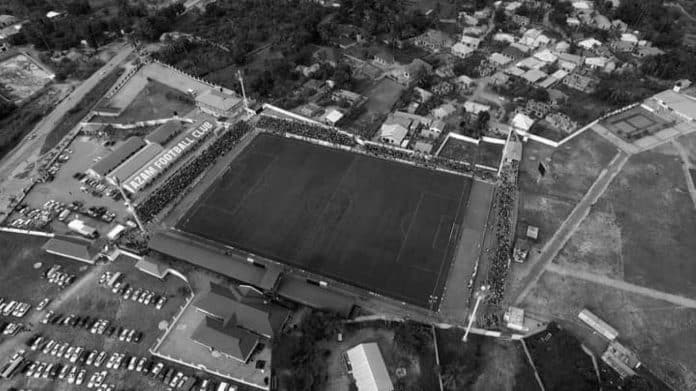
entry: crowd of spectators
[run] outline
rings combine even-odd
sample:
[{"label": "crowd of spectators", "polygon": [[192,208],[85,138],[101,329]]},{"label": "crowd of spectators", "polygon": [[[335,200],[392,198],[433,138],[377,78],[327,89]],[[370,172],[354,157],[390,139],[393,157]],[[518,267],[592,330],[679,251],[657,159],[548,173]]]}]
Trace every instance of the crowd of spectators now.
[{"label": "crowd of spectators", "polygon": [[309,124],[297,121],[287,120],[267,116],[263,116],[257,121],[257,126],[273,133],[280,134],[290,133],[304,137],[316,139],[328,142],[334,144],[342,145],[351,147],[355,147],[357,143],[353,137],[349,135],[324,127]]},{"label": "crowd of spectators", "polygon": [[144,201],[136,207],[138,215],[145,221],[149,221],[160,212],[179,195],[183,193],[186,189],[203,171],[216,162],[218,158],[224,155],[231,150],[241,138],[245,134],[252,128],[245,122],[239,120],[231,129],[224,133],[188,164],[182,167],[177,171],[162,185],[158,188]]},{"label": "crowd of spectators", "polygon": [[489,303],[496,305],[501,303],[504,295],[506,280],[510,264],[510,258],[512,251],[513,229],[513,217],[515,200],[517,188],[516,181],[516,171],[517,173],[516,161],[513,164],[505,166],[501,173],[501,181],[496,193],[494,209],[497,213],[496,226],[496,239],[497,245],[491,261],[487,282],[489,286],[490,295],[488,299]]},{"label": "crowd of spectators", "polygon": [[365,153],[381,158],[403,160],[412,162],[420,166],[436,169],[443,169],[476,176],[483,179],[490,180],[495,179],[495,173],[488,170],[478,168],[474,165],[461,161],[418,153],[412,153],[396,148],[370,143],[359,146],[356,140],[352,136],[327,128],[296,121],[265,116],[258,120],[257,126],[273,133],[280,134],[290,133],[304,137],[325,141],[333,144],[356,148]]}]

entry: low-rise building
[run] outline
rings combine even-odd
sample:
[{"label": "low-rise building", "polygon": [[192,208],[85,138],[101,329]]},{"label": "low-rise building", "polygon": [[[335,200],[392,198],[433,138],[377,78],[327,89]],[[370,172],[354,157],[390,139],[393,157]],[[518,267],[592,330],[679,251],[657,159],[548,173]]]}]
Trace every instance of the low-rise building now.
[{"label": "low-rise building", "polygon": [[414,45],[431,51],[438,51],[444,49],[450,48],[454,44],[454,40],[447,34],[439,30],[430,29],[425,32],[414,39]]},{"label": "low-rise building", "polygon": [[559,112],[551,113],[546,115],[545,120],[554,127],[558,129],[567,134],[571,133],[576,130],[578,126],[577,122],[571,120],[568,116],[564,114]]},{"label": "low-rise building", "polygon": [[459,42],[454,45],[453,45],[451,49],[451,53],[455,56],[461,58],[465,58],[471,55],[475,50],[475,49],[469,47],[460,42]]},{"label": "low-rise building", "polygon": [[490,63],[497,67],[502,67],[510,63],[512,60],[508,57],[500,53],[496,52],[490,55],[489,58]]},{"label": "low-rise building", "polygon": [[558,53],[558,64],[559,68],[567,72],[571,72],[578,66],[583,64],[583,59],[581,56],[568,53]]},{"label": "low-rise building", "polygon": [[467,113],[478,114],[482,112],[488,111],[492,108],[488,105],[487,105],[472,101],[468,101],[464,103],[464,109],[465,109]]},{"label": "low-rise building", "polygon": [[395,145],[400,145],[407,136],[412,124],[412,120],[402,116],[398,116],[392,114],[387,119],[380,127],[380,135],[379,137],[382,142]]},{"label": "low-rise building", "polygon": [[595,88],[598,82],[594,78],[576,73],[572,73],[565,77],[562,81],[563,84],[571,88],[587,93],[591,93]]},{"label": "low-rise building", "polygon": [[456,111],[456,107],[451,103],[445,103],[432,110],[432,116],[438,119],[442,119],[447,117],[455,113]]},{"label": "low-rise building", "polygon": [[521,77],[529,83],[532,84],[536,83],[546,78],[548,75],[544,72],[538,69],[530,69],[521,76]]},{"label": "low-rise building", "polygon": [[346,363],[348,366],[348,371],[353,377],[357,391],[394,391],[394,387],[392,383],[379,347],[376,342],[371,342],[358,345],[351,348],[346,351]]},{"label": "low-rise building", "polygon": [[235,94],[231,91],[223,91],[222,88],[220,90],[216,89],[209,89],[196,96],[195,101],[197,106],[203,111],[212,115],[228,117],[233,115],[237,110],[241,108],[242,100]]},{"label": "low-rise building", "polygon": [[602,45],[602,42],[594,38],[587,38],[589,39],[585,39],[578,42],[578,46],[588,50],[591,50]]},{"label": "low-rise building", "polygon": [[463,34],[459,42],[460,43],[469,48],[473,49],[477,49],[481,43],[481,39],[479,38],[468,36]]}]

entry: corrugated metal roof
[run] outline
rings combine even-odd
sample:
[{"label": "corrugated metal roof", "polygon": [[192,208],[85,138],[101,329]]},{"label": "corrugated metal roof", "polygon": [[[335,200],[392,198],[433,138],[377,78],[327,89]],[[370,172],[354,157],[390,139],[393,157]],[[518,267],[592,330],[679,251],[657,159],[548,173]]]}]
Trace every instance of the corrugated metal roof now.
[{"label": "corrugated metal roof", "polygon": [[145,142],[139,137],[133,136],[128,139],[116,149],[93,165],[90,169],[100,175],[104,176],[110,172],[122,163],[129,157],[145,146]]},{"label": "corrugated metal roof", "polygon": [[138,151],[110,173],[108,176],[111,178],[117,179],[122,182],[129,178],[134,173],[160,153],[164,148],[158,144],[147,144],[146,146]]},{"label": "corrugated metal roof", "polygon": [[358,391],[392,391],[394,388],[392,383],[379,347],[375,342],[359,344],[346,352],[352,369],[352,374],[355,380]]}]

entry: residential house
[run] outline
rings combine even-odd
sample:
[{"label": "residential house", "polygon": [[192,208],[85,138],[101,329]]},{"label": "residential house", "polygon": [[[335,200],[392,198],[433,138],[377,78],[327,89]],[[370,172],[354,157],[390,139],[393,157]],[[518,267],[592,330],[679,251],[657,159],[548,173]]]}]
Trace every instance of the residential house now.
[{"label": "residential house", "polygon": [[592,8],[591,4],[587,1],[575,1],[573,2],[572,3],[572,7],[577,11],[587,10],[591,10]]},{"label": "residential house", "polygon": [[571,88],[587,93],[593,92],[597,84],[597,80],[591,77],[575,73],[572,73],[563,79],[562,83],[570,88]]},{"label": "residential house", "polygon": [[420,140],[417,140],[413,146],[413,150],[422,153],[426,154],[430,154],[433,148],[433,146],[432,142]]},{"label": "residential house", "polygon": [[641,46],[643,47],[638,47],[635,51],[635,55],[640,58],[651,56],[661,55],[665,53],[665,52],[658,48],[649,46]]},{"label": "residential house", "polygon": [[509,80],[509,77],[503,72],[496,72],[495,74],[491,76],[491,82],[493,85],[497,85],[499,86],[507,84]]},{"label": "residential house", "polygon": [[498,33],[494,34],[493,39],[495,41],[512,43],[516,42],[516,38],[511,34],[507,33]]},{"label": "residential house", "polygon": [[463,34],[459,42],[465,46],[472,49],[477,49],[481,43],[481,39],[479,38],[468,36]]},{"label": "residential house", "polygon": [[601,14],[597,13],[594,17],[593,23],[596,28],[603,30],[609,30],[612,28],[612,24],[610,20],[605,16]]},{"label": "residential house", "polygon": [[536,83],[537,85],[538,86],[545,89],[549,88],[558,82],[559,80],[551,75],[546,78]]},{"label": "residential house", "polygon": [[520,68],[529,70],[530,69],[538,69],[544,66],[546,64],[534,57],[528,57],[518,62],[517,62],[516,66]]},{"label": "residential house", "polygon": [[579,27],[581,23],[579,19],[575,17],[567,17],[566,20],[566,24],[570,27]]},{"label": "residential house", "polygon": [[616,52],[626,53],[634,51],[635,47],[635,43],[626,41],[616,40],[611,43],[611,45],[612,49]]},{"label": "residential house", "polygon": [[588,38],[578,42],[578,46],[588,50],[591,50],[602,45],[602,42],[594,38]]},{"label": "residential house", "polygon": [[528,83],[533,84],[547,77],[548,75],[544,72],[538,69],[530,69],[530,70],[524,73],[521,77],[528,82]]},{"label": "residential house", "polygon": [[595,70],[598,69],[602,69],[606,66],[609,61],[609,59],[605,57],[589,57],[585,58],[585,65],[591,69]]},{"label": "residential house", "polygon": [[515,66],[511,66],[509,67],[504,69],[504,72],[509,75],[520,77],[525,73],[525,71]]},{"label": "residential house", "polygon": [[525,55],[531,51],[533,49],[532,48],[519,42],[516,42],[509,45],[509,46],[517,49],[524,53]]},{"label": "residential house", "polygon": [[542,61],[547,64],[552,64],[556,62],[558,58],[555,54],[554,54],[548,49],[544,49],[534,54],[534,58],[535,58]]},{"label": "residential house", "polygon": [[639,40],[638,41],[638,37],[635,34],[631,33],[622,33],[620,39],[621,41],[633,43],[635,45],[637,45]]},{"label": "residential house", "polygon": [[531,128],[535,122],[535,120],[525,114],[522,113],[518,113],[511,119],[510,124],[514,129],[519,131],[528,132]]},{"label": "residential house", "polygon": [[380,127],[380,135],[379,137],[382,142],[399,146],[403,142],[411,128],[412,120],[409,118],[392,114],[387,119]]},{"label": "residential house", "polygon": [[432,116],[438,119],[442,119],[447,117],[455,113],[456,111],[456,107],[451,103],[445,103],[432,110]]},{"label": "residential house", "polygon": [[522,6],[522,3],[519,1],[512,1],[504,5],[504,11],[508,14],[513,14],[518,8]]},{"label": "residential house", "polygon": [[478,24],[479,20],[473,16],[468,14],[467,12],[460,12],[458,16],[459,20],[466,25],[471,26],[475,26]]},{"label": "residential house", "polygon": [[568,53],[558,53],[558,64],[559,68],[567,72],[571,72],[578,66],[583,64],[583,59],[581,56]]},{"label": "residential house", "polygon": [[438,51],[444,49],[450,48],[454,44],[454,40],[447,34],[439,30],[430,29],[425,32],[414,39],[414,45],[431,51]]},{"label": "residential house", "polygon": [[549,44],[551,40],[548,36],[544,35],[542,31],[537,29],[532,28],[524,32],[521,38],[518,43],[522,44],[531,48],[536,48],[541,46],[545,46]]},{"label": "residential house", "polygon": [[373,61],[377,64],[383,66],[391,66],[396,64],[396,60],[392,54],[384,50],[377,52],[373,57]]},{"label": "residential house", "polygon": [[565,41],[561,41],[557,43],[554,48],[556,52],[560,53],[564,53],[568,51],[570,47],[570,44],[567,42]]},{"label": "residential house", "polygon": [[545,116],[545,120],[549,123],[554,127],[558,129],[567,134],[572,132],[576,130],[578,126],[577,122],[573,121],[566,115],[557,111],[556,113],[550,113]]},{"label": "residential house", "polygon": [[309,118],[318,117],[324,113],[324,108],[320,106],[313,102],[310,102],[296,109],[297,113],[301,115]]},{"label": "residential house", "polygon": [[508,57],[500,53],[497,52],[493,53],[489,56],[489,62],[495,66],[498,67],[502,67],[510,63],[511,59]]},{"label": "residential house", "polygon": [[420,59],[416,58],[409,64],[399,67],[392,72],[392,74],[400,84],[406,85],[410,85],[416,82],[422,78],[426,74],[432,72],[432,66],[425,62]]},{"label": "residential house", "polygon": [[343,113],[337,110],[334,109],[327,113],[325,117],[325,122],[330,125],[332,126],[336,126],[339,121],[344,117]]},{"label": "residential house", "polygon": [[437,135],[439,135],[446,131],[446,124],[443,120],[439,119],[435,119],[437,120],[432,121],[429,127],[429,130]]},{"label": "residential house", "polygon": [[520,108],[519,111],[531,117],[536,118],[542,118],[550,112],[551,108],[549,104],[542,102],[534,100],[528,100],[524,107]]},{"label": "residential house", "polygon": [[472,54],[475,50],[476,49],[471,48],[460,42],[459,42],[454,45],[453,45],[451,49],[451,53],[455,56],[461,58],[465,58]]},{"label": "residential house", "polygon": [[483,26],[469,26],[462,29],[462,34],[471,36],[475,36],[477,37],[483,35],[487,30],[487,28]]},{"label": "residential house", "polygon": [[490,111],[491,107],[488,105],[483,104],[472,101],[468,101],[464,103],[464,108],[467,113],[476,114],[487,111]]}]

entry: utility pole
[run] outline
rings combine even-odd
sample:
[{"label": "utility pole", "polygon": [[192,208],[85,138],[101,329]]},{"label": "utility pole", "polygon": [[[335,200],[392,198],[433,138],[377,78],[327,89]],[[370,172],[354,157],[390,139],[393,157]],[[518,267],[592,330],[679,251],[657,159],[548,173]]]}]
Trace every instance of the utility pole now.
[{"label": "utility pole", "polygon": [[468,335],[474,322],[478,308],[480,304],[485,298],[487,294],[490,287],[487,285],[482,285],[480,290],[475,293],[476,299],[475,305],[473,310],[470,316],[466,331],[462,339],[463,342],[467,342]]},{"label": "utility pole", "polygon": [[138,226],[142,233],[146,233],[146,231],[143,224],[138,216],[136,211],[129,199],[121,184],[120,180],[118,178],[114,178],[116,184],[124,200],[128,210],[130,211],[134,218]]}]

